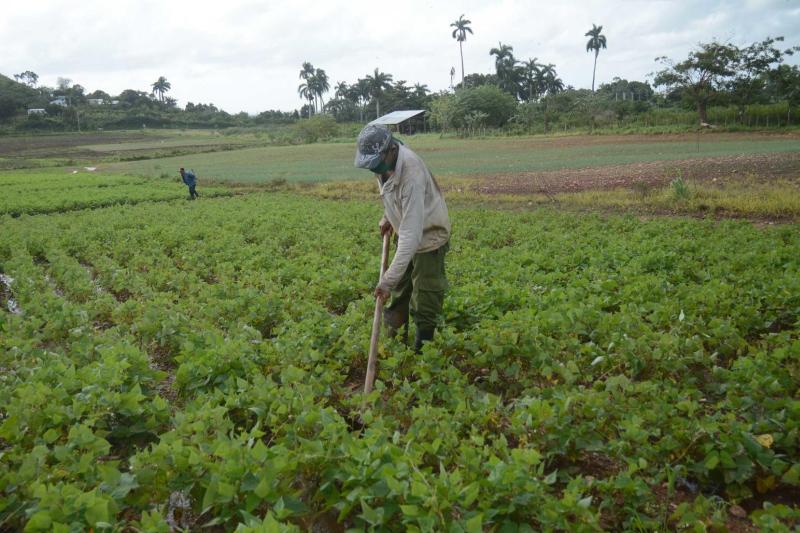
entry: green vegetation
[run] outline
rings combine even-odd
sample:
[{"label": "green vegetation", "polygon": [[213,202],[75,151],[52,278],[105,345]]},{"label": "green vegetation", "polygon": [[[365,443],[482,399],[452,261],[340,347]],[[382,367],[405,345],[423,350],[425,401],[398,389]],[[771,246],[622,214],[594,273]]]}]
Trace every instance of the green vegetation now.
[{"label": "green vegetation", "polygon": [[[500,137],[471,140],[440,138],[436,135],[418,135],[405,139],[425,160],[437,176],[451,177],[478,176],[491,177],[498,174],[573,169],[655,161],[672,161],[708,157],[796,152],[799,142],[793,137],[751,137],[701,136],[699,147],[695,138],[611,139],[581,139],[529,137],[510,138]],[[236,151],[192,155],[148,161],[137,161],[111,165],[111,170],[157,177],[162,170],[188,166],[201,170],[203,175],[220,181],[255,182],[282,179],[289,181],[315,181],[357,179],[373,182],[371,175],[353,168],[353,145],[348,143],[256,148]]]},{"label": "green vegetation", "polygon": [[[253,116],[243,112],[233,116],[211,104],[187,102],[182,110],[174,99],[166,95],[173,85],[162,75],[144,91],[128,89],[113,97],[100,89],[88,94],[82,86],[60,77],[57,88],[37,87],[38,75],[29,71],[16,75],[17,82],[0,77],[0,133],[145,128],[250,128],[298,124],[292,142],[314,142],[336,136],[333,125],[325,123],[304,124],[300,117],[363,123],[394,110],[423,109],[429,112],[429,121],[415,119],[402,126],[406,132],[428,130],[431,126],[444,133],[454,129],[462,136],[472,136],[488,127],[504,134],[533,133],[557,131],[614,130],[649,132],[684,131],[710,126],[727,130],[798,127],[800,99],[800,68],[783,64],[800,46],[783,47],[783,37],[771,37],[744,47],[727,42],[699,43],[683,62],[664,57],[658,58],[662,68],[654,75],[653,85],[664,90],[657,93],[649,82],[616,78],[595,90],[595,75],[598,53],[607,45],[602,26],[593,25],[587,33],[586,51],[595,53],[591,90],[572,88],[559,77],[555,65],[533,58],[518,60],[513,46],[500,42],[488,52],[495,60],[495,72],[466,74],[461,56],[461,83],[454,86],[455,68],[451,69],[451,90],[432,94],[425,83],[410,85],[379,68],[352,83],[337,81],[333,97],[326,102],[325,95],[332,89],[329,73],[305,60],[302,65],[297,93],[305,105],[291,112],[268,110]],[[472,22],[462,15],[450,25],[461,50]]]},{"label": "green vegetation", "polygon": [[[583,216],[544,210],[522,213],[453,207],[454,236],[448,266],[452,288],[445,305],[445,328],[420,357],[396,341],[383,343],[377,386],[364,412],[360,407],[379,243],[374,224],[380,213],[378,203],[259,193],[233,198],[164,201],[22,218],[0,217],[0,332],[0,443],[0,524],[26,531],[197,528],[214,525],[225,530],[286,526],[307,530],[338,522],[346,527],[435,530],[650,530],[728,527],[733,506],[760,527],[792,527],[799,511],[779,498],[800,485],[798,455],[800,361],[800,234],[795,226],[758,229],[749,223]],[[31,194],[63,183],[43,176],[31,183]],[[95,185],[96,176],[80,176],[83,187],[64,191],[67,198]],[[5,176],[2,187],[20,187],[25,175]]]},{"label": "green vegetation", "polygon": [[[62,170],[45,171],[5,174],[0,174],[0,215],[7,214],[12,216],[67,211],[78,209],[103,207],[114,205],[183,198],[187,196],[185,187],[176,179],[170,180],[127,177],[115,175],[88,173],[73,173]],[[231,195],[230,189],[215,187],[205,188],[201,187],[201,195],[206,196]]]}]

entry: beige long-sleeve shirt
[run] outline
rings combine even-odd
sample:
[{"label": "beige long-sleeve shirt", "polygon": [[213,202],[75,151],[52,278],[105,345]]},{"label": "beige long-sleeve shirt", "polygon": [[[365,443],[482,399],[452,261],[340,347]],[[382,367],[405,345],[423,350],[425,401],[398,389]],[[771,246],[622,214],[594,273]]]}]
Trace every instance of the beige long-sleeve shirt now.
[{"label": "beige long-sleeve shirt", "polygon": [[391,225],[398,237],[397,249],[390,265],[379,283],[379,287],[387,292],[396,286],[407,269],[414,255],[434,250],[448,242],[451,230],[448,210],[442,193],[433,177],[421,158],[404,145],[400,145],[394,173],[384,184],[377,180],[384,207],[384,217]]}]

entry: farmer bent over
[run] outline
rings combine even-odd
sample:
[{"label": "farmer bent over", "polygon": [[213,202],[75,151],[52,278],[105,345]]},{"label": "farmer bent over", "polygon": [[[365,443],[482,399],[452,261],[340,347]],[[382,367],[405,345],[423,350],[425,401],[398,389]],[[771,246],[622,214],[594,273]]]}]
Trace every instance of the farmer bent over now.
[{"label": "farmer bent over", "polygon": [[182,166],[179,171],[182,179],[184,183],[188,186],[190,195],[190,199],[193,200],[199,196],[195,189],[196,185],[196,178],[195,174],[191,171],[186,171]]},{"label": "farmer bent over", "polygon": [[391,301],[384,313],[384,319],[392,336],[408,324],[409,312],[416,326],[415,351],[420,352],[423,343],[432,339],[441,314],[445,291],[448,285],[445,273],[445,255],[448,250],[451,228],[446,204],[439,186],[420,157],[395,138],[386,126],[369,124],[362,130],[357,140],[356,167],[367,169],[376,174],[384,208],[384,215],[379,223],[381,234],[393,231],[398,235],[397,247],[393,260],[375,290],[375,296],[385,301],[391,294]]}]

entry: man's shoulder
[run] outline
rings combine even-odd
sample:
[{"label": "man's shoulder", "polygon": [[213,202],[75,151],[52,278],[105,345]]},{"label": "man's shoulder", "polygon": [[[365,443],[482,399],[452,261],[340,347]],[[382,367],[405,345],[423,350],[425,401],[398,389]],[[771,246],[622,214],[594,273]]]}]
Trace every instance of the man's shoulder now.
[{"label": "man's shoulder", "polygon": [[424,178],[428,170],[423,160],[411,149],[403,145],[401,146],[399,162],[401,178],[404,180],[408,178],[415,179]]}]

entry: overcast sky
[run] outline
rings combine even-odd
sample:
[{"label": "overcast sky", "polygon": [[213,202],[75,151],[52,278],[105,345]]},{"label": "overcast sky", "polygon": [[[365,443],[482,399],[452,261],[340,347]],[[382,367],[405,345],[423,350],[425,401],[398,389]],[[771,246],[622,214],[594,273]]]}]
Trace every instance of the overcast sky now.
[{"label": "overcast sky", "polygon": [[[643,80],[658,67],[653,58],[664,55],[681,60],[695,44],[715,38],[743,45],[771,36],[784,35],[787,45],[800,45],[800,0],[567,0],[546,2],[529,0],[414,0],[392,1],[336,0],[299,2],[255,0],[204,1],[200,0],[67,0],[3,0],[0,18],[0,73],[10,76],[28,69],[38,73],[42,84],[54,86],[58,77],[66,77],[92,91],[98,88],[115,95],[127,88],[149,91],[156,78],[163,75],[173,84],[170,94],[182,106],[190,102],[213,103],[231,113],[246,111],[252,113],[269,109],[294,110],[303,104],[297,95],[298,75],[303,60],[327,71],[332,87],[339,81],[352,82],[377,68],[411,84],[419,82],[436,91],[449,87],[451,66],[461,73],[458,46],[448,25],[462,14],[472,22],[473,33],[464,44],[465,72],[493,73],[494,65],[488,50],[501,42],[512,46],[517,59],[538,58],[539,62],[553,63],[565,84],[588,89],[591,85],[593,55],[585,52],[586,32],[594,23],[602,26],[609,48],[600,52],[597,69],[597,85],[616,77]],[[788,62],[798,64],[797,55]]]}]

